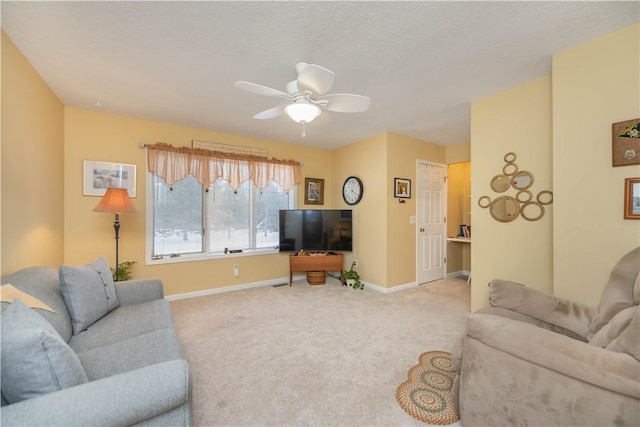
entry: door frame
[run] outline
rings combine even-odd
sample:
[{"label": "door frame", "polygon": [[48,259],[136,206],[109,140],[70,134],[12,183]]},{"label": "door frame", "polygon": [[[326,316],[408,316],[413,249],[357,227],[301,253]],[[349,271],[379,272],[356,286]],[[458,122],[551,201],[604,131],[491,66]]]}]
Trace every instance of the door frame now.
[{"label": "door frame", "polygon": [[419,177],[419,168],[421,164],[438,167],[442,167],[444,171],[444,177],[442,197],[442,205],[445,213],[444,218],[444,238],[442,242],[443,263],[444,269],[443,274],[443,278],[447,278],[447,244],[446,240],[448,227],[447,216],[448,218],[448,168],[447,164],[424,160],[420,159],[416,159],[416,168],[415,172],[416,182],[416,206],[415,217],[416,217],[414,234],[415,238],[416,251],[415,266],[415,281],[418,286],[422,285],[419,281],[420,257],[420,253],[419,224],[419,211],[421,204],[421,187]]}]

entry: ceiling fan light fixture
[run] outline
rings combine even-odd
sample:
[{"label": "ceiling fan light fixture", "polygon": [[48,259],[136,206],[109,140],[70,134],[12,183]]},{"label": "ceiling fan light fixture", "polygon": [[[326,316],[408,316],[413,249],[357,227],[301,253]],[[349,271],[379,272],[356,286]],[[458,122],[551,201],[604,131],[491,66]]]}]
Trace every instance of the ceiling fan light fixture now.
[{"label": "ceiling fan light fixture", "polygon": [[284,110],[287,115],[293,120],[298,123],[309,123],[315,119],[321,113],[321,109],[317,106],[308,102],[309,101],[304,100],[305,102],[298,101],[294,103],[287,105]]}]

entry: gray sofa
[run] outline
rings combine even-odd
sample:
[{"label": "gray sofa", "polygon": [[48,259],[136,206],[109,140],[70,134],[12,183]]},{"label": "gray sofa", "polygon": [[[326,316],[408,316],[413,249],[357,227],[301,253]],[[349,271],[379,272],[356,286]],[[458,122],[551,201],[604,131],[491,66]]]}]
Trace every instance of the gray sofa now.
[{"label": "gray sofa", "polygon": [[[2,302],[2,391],[1,426],[17,425],[93,426],[102,425],[192,425],[191,377],[188,363],[182,358],[181,347],[176,335],[168,302],[164,299],[162,282],[158,280],[135,280],[113,283],[105,260],[100,260],[79,268],[61,266],[60,271],[43,267],[26,268],[2,279],[2,284],[8,284],[48,305],[55,312],[26,307],[18,297],[11,304]],[[41,346],[49,351],[45,354],[32,354]],[[49,366],[37,366],[43,357]],[[35,341],[24,342],[25,336],[33,336]],[[101,303],[91,307],[97,298]]]},{"label": "gray sofa", "polygon": [[551,296],[510,281],[494,280],[490,283],[490,306],[469,315],[466,324],[466,332],[451,353],[458,372],[453,389],[463,426],[549,426],[553,425],[576,426],[639,426],[640,420],[640,247],[624,256],[614,268],[597,308]]}]

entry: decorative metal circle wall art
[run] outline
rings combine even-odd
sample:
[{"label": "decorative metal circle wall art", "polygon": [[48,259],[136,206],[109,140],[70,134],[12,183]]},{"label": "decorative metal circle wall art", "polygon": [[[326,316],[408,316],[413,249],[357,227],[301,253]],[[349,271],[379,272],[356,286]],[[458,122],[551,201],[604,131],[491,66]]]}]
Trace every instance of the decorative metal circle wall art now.
[{"label": "decorative metal circle wall art", "polygon": [[501,173],[494,176],[490,182],[490,189],[496,193],[505,193],[510,190],[516,191],[515,196],[505,194],[493,199],[489,196],[483,196],[478,199],[478,205],[482,208],[488,208],[491,216],[498,222],[512,222],[519,216],[528,221],[536,221],[542,218],[545,212],[544,205],[550,205],[553,201],[553,194],[549,189],[538,192],[534,202],[533,194],[530,190],[534,182],[534,175],[530,172],[525,170],[521,171],[515,161],[517,157],[515,153],[509,152],[504,155],[505,164]]}]

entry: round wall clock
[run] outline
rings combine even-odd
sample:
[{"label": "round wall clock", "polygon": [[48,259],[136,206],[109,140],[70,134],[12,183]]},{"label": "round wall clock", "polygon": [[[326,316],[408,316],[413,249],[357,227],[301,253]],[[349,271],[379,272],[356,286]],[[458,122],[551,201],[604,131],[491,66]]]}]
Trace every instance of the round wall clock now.
[{"label": "round wall clock", "polygon": [[349,205],[355,205],[361,201],[363,194],[363,186],[362,182],[359,178],[354,176],[349,176],[345,181],[343,185],[342,193],[344,201]]}]

